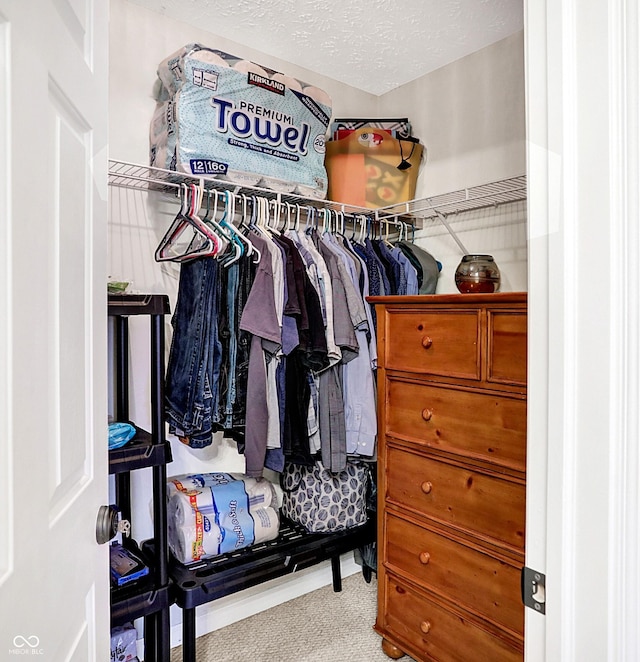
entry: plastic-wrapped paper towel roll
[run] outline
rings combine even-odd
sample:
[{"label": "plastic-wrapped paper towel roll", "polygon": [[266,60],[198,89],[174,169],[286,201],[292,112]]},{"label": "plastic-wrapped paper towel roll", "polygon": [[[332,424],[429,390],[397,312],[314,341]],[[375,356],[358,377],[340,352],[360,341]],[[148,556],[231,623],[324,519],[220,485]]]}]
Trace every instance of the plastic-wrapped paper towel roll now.
[{"label": "plastic-wrapped paper towel roll", "polygon": [[238,474],[230,474],[235,478],[244,482],[246,491],[249,497],[250,508],[259,507],[269,507],[276,499],[276,495],[274,487],[272,483],[266,479],[258,480],[254,478]]},{"label": "plastic-wrapped paper towel roll", "polygon": [[197,488],[201,488],[205,486],[205,482],[199,478],[208,474],[183,474],[174,476],[168,478],[167,488],[169,496],[177,491],[182,491]]},{"label": "plastic-wrapped paper towel roll", "polygon": [[[176,526],[191,525],[195,525],[195,515],[196,511],[192,506],[188,498],[178,493],[171,496],[168,501],[167,510],[168,521],[174,521]],[[206,514],[213,511],[213,507],[209,507],[203,510]]]},{"label": "plastic-wrapped paper towel roll", "polygon": [[217,54],[207,49],[204,49],[196,51],[191,55],[194,59],[221,67],[229,67],[229,63]]},{"label": "plastic-wrapped paper towel roll", "polygon": [[310,97],[319,103],[327,106],[331,106],[332,100],[325,91],[321,89],[314,86],[308,86],[302,89],[303,93]]},{"label": "plastic-wrapped paper towel roll", "polygon": [[233,69],[234,69],[243,73],[248,73],[250,72],[256,74],[265,78],[269,78],[269,74],[260,66],[250,61],[246,60],[240,60],[233,65]]},{"label": "plastic-wrapped paper towel roll", "polygon": [[191,489],[187,492],[181,492],[177,491],[172,493],[168,499],[168,503],[176,502],[175,508],[179,502],[180,508],[186,513],[186,508],[198,509],[204,512],[210,512],[214,510],[213,498],[212,493],[210,488],[203,488],[201,489]]},{"label": "plastic-wrapped paper towel roll", "polygon": [[278,512],[273,508],[269,507],[267,508],[257,508],[250,511],[252,517],[254,522],[254,544],[257,544],[275,539],[278,535],[279,531],[279,517]]},{"label": "plastic-wrapped paper towel roll", "polygon": [[210,508],[212,503],[211,487],[218,483],[220,476],[228,476],[228,474],[211,474],[187,474],[170,477],[167,483],[167,498],[169,499],[175,494],[189,495],[193,494],[197,502],[198,506],[207,507],[207,501]]},{"label": "plastic-wrapped paper towel roll", "polygon": [[257,506],[268,507],[277,500],[274,485],[267,479],[258,480],[239,473],[231,473],[227,474],[214,472],[215,473],[187,474],[174,476],[169,479],[167,490],[168,500],[177,492],[193,490],[203,490],[210,491],[206,488],[218,485],[225,480],[238,480],[243,482],[250,502],[250,507]]},{"label": "plastic-wrapped paper towel roll", "polygon": [[167,500],[167,521],[169,525],[181,526],[188,522],[190,515],[193,511],[190,505],[185,507],[181,498],[174,493]]},{"label": "plastic-wrapped paper towel roll", "polygon": [[168,478],[168,490],[177,491],[187,491],[193,489],[198,489],[207,488],[227,483],[232,480],[242,479],[243,474],[232,474],[221,472],[210,472],[206,473],[197,473],[176,475]]},{"label": "plastic-wrapped paper towel roll", "polygon": [[219,527],[210,519],[204,516],[202,525],[200,529],[196,525],[177,527],[170,526],[168,530],[168,541],[170,549],[177,560],[186,564],[205,558],[218,555],[221,539],[221,533]]},{"label": "plastic-wrapped paper towel roll", "polygon": [[290,89],[295,91],[302,92],[303,88],[301,82],[293,77],[289,76],[280,73],[276,73],[271,76],[271,79],[282,83]]}]

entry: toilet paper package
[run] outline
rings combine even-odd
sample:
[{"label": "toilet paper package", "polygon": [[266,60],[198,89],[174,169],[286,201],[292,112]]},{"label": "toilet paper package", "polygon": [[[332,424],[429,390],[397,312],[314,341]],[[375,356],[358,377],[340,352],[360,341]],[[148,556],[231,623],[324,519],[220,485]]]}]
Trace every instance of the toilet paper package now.
[{"label": "toilet paper package", "polygon": [[184,493],[194,489],[195,500],[200,503],[199,507],[206,507],[207,503],[211,496],[211,492],[197,492],[202,488],[221,485],[229,481],[242,481],[251,507],[268,507],[277,502],[276,490],[272,482],[266,479],[258,479],[237,473],[230,473],[212,472],[208,473],[183,474],[170,477],[168,485],[168,500],[175,492]]},{"label": "toilet paper package", "polygon": [[201,559],[220,555],[221,530],[208,516],[195,512],[194,521],[199,520],[197,524],[176,526],[171,522],[168,527],[168,534],[169,546],[174,557],[183,564],[188,564]]},{"label": "toilet paper package", "polygon": [[138,662],[136,642],[137,633],[132,623],[128,623],[122,626],[117,626],[111,629],[111,635],[110,658],[111,662]]},{"label": "toilet paper package", "polygon": [[328,183],[324,164],[325,136],[330,121],[332,106],[331,99],[324,91],[299,80],[221,51],[207,48],[199,44],[189,44],[159,63],[156,90],[156,109],[150,125],[150,166],[232,181],[241,185],[258,186],[320,199],[326,198]]},{"label": "toilet paper package", "polygon": [[266,479],[258,480],[239,474],[217,473],[187,474],[170,478],[167,487],[168,544],[175,558],[185,564],[212,557],[276,538],[279,532],[279,513],[272,505],[276,506],[276,497],[273,485]]}]

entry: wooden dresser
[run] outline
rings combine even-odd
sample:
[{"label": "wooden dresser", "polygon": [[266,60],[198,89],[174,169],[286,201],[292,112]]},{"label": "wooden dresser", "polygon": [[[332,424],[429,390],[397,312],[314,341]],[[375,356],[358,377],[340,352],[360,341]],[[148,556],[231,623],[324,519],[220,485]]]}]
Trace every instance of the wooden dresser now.
[{"label": "wooden dresser", "polygon": [[370,298],[376,304],[378,333],[379,480],[378,489],[378,613],[375,628],[383,637],[382,648],[389,657],[399,658],[405,653],[417,660],[447,662],[511,662],[523,660],[524,607],[521,600],[520,577],[524,561],[525,508],[527,293],[501,293],[488,295],[437,295]]}]

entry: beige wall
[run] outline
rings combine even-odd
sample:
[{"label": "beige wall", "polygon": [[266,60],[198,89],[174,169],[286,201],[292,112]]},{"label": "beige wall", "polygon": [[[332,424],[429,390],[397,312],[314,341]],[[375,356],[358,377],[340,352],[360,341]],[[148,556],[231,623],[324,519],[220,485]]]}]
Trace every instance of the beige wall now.
[{"label": "beige wall", "polygon": [[[520,32],[379,97],[378,112],[381,117],[409,117],[415,134],[425,146],[426,154],[418,180],[416,197],[427,197],[522,175],[526,173],[526,147],[523,32]],[[527,291],[527,215],[526,202],[496,207],[491,207],[472,213],[450,215],[447,220],[469,253],[492,253],[502,273],[501,291]],[[416,237],[416,242],[431,252],[443,265],[437,293],[457,292],[453,274],[463,254],[438,219],[427,221]]]},{"label": "beige wall", "polygon": [[525,174],[526,149],[523,32],[520,32],[379,97],[378,109],[380,116],[410,118],[415,134],[424,143],[427,155],[419,180],[416,197],[428,196]]}]

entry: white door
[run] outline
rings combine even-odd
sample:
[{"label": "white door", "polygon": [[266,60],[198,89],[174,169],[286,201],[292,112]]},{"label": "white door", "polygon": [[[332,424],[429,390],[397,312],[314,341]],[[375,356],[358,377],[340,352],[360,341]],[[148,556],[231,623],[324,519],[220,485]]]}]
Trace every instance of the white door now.
[{"label": "white door", "polygon": [[0,658],[8,660],[34,655],[46,660],[83,662],[109,659],[108,547],[95,544],[95,528],[98,506],[108,502],[106,386],[106,273],[107,179],[108,3],[103,0],[0,0],[0,635]]}]

